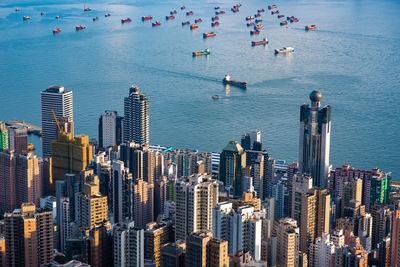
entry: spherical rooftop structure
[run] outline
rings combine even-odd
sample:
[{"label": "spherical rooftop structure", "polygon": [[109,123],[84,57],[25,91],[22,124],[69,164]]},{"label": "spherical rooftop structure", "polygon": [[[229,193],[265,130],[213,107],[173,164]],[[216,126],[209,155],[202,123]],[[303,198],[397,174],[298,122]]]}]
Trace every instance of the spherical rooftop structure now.
[{"label": "spherical rooftop structure", "polygon": [[320,102],[322,99],[322,93],[320,91],[316,90],[315,90],[311,92],[309,98],[310,96],[310,100],[313,102]]}]

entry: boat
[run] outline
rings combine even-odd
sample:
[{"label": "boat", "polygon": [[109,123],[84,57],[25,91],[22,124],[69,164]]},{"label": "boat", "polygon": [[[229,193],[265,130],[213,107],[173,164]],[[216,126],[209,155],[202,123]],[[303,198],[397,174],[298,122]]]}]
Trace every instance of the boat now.
[{"label": "boat", "polygon": [[77,25],[76,27],[76,31],[80,31],[81,30],[86,29],[86,27],[82,25]]},{"label": "boat", "polygon": [[210,55],[210,51],[208,48],[203,51],[201,52],[193,52],[192,55],[194,57],[204,55]]},{"label": "boat", "polygon": [[256,23],[262,22],[264,20],[260,19],[256,19],[255,22]]},{"label": "boat", "polygon": [[53,34],[57,34],[61,32],[61,29],[60,28],[56,28],[54,29],[53,30]]},{"label": "boat", "polygon": [[239,12],[239,8],[235,7],[232,7],[231,10],[233,13]]},{"label": "boat", "polygon": [[121,19],[121,23],[127,23],[132,21],[131,18],[127,18],[125,19]]},{"label": "boat", "polygon": [[99,20],[99,17],[95,17],[94,16],[93,21],[95,21]]},{"label": "boat", "polygon": [[306,31],[315,29],[318,27],[315,25],[308,25],[310,26],[305,26],[305,30],[308,30]]},{"label": "boat", "polygon": [[221,25],[220,24],[217,20],[216,22],[212,22],[211,25],[213,27]]},{"label": "boat", "polygon": [[151,16],[143,16],[142,19],[142,21],[146,21],[151,20],[154,18]]},{"label": "boat", "polygon": [[250,33],[251,35],[260,34],[260,31],[258,30],[254,30],[250,31]]},{"label": "boat", "polygon": [[175,16],[169,15],[171,16],[166,16],[166,20],[171,20],[175,19]]},{"label": "boat", "polygon": [[255,25],[254,28],[255,30],[262,29],[263,26],[259,24],[257,25]]},{"label": "boat", "polygon": [[31,18],[28,16],[24,16],[23,19],[25,21],[29,20]]},{"label": "boat", "polygon": [[279,14],[279,10],[275,10],[277,11],[271,11],[271,15],[278,14]]},{"label": "boat", "polygon": [[252,46],[263,45],[267,45],[269,42],[267,38],[266,37],[261,41],[254,41],[250,42],[252,43]]},{"label": "boat", "polygon": [[290,20],[291,23],[298,22],[300,21],[296,18],[294,18]]},{"label": "boat", "polygon": [[247,88],[247,83],[245,82],[241,82],[232,80],[229,74],[226,74],[223,80],[222,79],[223,84],[227,84],[235,86],[242,88]]},{"label": "boat", "polygon": [[18,12],[21,10],[18,8],[16,8],[15,11]]},{"label": "boat", "polygon": [[112,14],[109,13],[105,14],[105,17],[110,17],[111,15]]},{"label": "boat", "polygon": [[202,21],[202,19],[200,17],[199,19],[195,19],[195,23],[201,23]]},{"label": "boat", "polygon": [[249,16],[245,18],[246,20],[247,21],[254,20],[254,17],[253,16]]},{"label": "boat", "polygon": [[86,5],[84,5],[84,11],[87,12],[85,11],[90,11],[93,10],[89,7],[86,7]]},{"label": "boat", "polygon": [[194,30],[192,29],[197,29],[199,26],[197,24],[192,24],[190,27],[190,29]]},{"label": "boat", "polygon": [[221,7],[217,6],[213,9],[217,10],[220,9],[220,8]]},{"label": "boat", "polygon": [[194,12],[193,11],[190,11],[186,12],[186,14],[187,16],[192,15],[194,15]]},{"label": "boat", "polygon": [[217,15],[224,14],[227,12],[223,11],[218,11],[214,13]]},{"label": "boat", "polygon": [[214,95],[213,94],[212,99],[217,100],[221,97],[218,95]]},{"label": "boat", "polygon": [[181,6],[180,9],[183,10],[187,7],[184,6]]},{"label": "boat", "polygon": [[161,22],[159,21],[155,21],[157,22],[153,22],[152,25],[153,27],[158,26],[162,25],[161,24]]},{"label": "boat", "polygon": [[176,12],[178,11],[174,10],[170,12],[171,15],[176,14],[178,13]]},{"label": "boat", "polygon": [[43,10],[40,14],[41,14],[42,17],[44,14]]},{"label": "boat", "polygon": [[60,17],[61,16],[56,16],[55,19],[59,19]]},{"label": "boat", "polygon": [[249,23],[247,23],[247,27],[250,27],[255,25],[255,23],[253,22]]},{"label": "boat", "polygon": [[278,15],[277,18],[279,19],[284,17],[284,15]]},{"label": "boat", "polygon": [[278,5],[269,5],[268,8],[270,10],[278,7],[276,6]]},{"label": "boat", "polygon": [[287,19],[288,21],[295,18],[294,16],[289,16],[291,17],[287,17]]},{"label": "boat", "polygon": [[203,33],[203,38],[206,38],[216,36],[216,33],[214,32],[210,32],[208,33]]},{"label": "boat", "polygon": [[283,26],[287,25],[287,21],[284,21],[280,22],[280,25]]},{"label": "boat", "polygon": [[212,16],[212,21],[216,21],[219,20],[219,17],[217,16],[213,17]]},{"label": "boat", "polygon": [[260,13],[265,12],[265,9],[258,9],[257,12]]},{"label": "boat", "polygon": [[186,25],[190,25],[190,21],[185,21],[187,22],[182,22],[182,26]]},{"label": "boat", "polygon": [[284,47],[281,49],[275,49],[275,54],[287,53],[294,52],[294,48],[290,47]]}]

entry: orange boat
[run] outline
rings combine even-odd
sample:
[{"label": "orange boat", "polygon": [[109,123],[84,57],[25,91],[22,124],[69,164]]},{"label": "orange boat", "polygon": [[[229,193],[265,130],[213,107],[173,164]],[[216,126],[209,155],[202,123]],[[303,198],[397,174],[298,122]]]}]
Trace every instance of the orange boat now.
[{"label": "orange boat", "polygon": [[252,46],[263,45],[265,45],[269,43],[268,39],[266,38],[265,38],[261,41],[252,41]]},{"label": "orange boat", "polygon": [[310,26],[305,26],[305,30],[308,30],[306,31],[315,29],[318,27],[315,25],[308,25]]},{"label": "orange boat", "polygon": [[257,25],[255,25],[254,28],[255,30],[262,29],[263,26],[259,24]]},{"label": "orange boat", "polygon": [[203,38],[206,38],[216,36],[216,33],[215,32],[211,32],[209,33],[203,33]]},{"label": "orange boat", "polygon": [[278,7],[276,6],[278,5],[269,5],[268,8],[270,10]]},{"label": "orange boat", "polygon": [[173,16],[166,16],[166,20],[172,20],[176,18]]},{"label": "orange boat", "polygon": [[280,25],[283,26],[287,25],[287,21],[284,21],[280,22]]},{"label": "orange boat", "polygon": [[190,11],[186,12],[186,14],[187,16],[192,15],[195,13],[193,11]]},{"label": "orange boat", "polygon": [[61,32],[61,29],[59,28],[57,28],[53,30],[53,34],[57,34]]},{"label": "orange boat", "polygon": [[194,30],[192,29],[197,29],[199,26],[197,24],[192,24],[190,27],[190,29]]}]

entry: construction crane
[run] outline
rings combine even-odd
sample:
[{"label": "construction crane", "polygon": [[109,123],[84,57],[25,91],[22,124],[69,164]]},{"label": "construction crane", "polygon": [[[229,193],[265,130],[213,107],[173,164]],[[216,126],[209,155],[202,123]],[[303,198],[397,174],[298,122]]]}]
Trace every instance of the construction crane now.
[{"label": "construction crane", "polygon": [[61,128],[57,118],[55,114],[54,110],[52,110],[53,115],[56,122],[57,126],[59,130],[59,133],[64,133],[63,129]]}]

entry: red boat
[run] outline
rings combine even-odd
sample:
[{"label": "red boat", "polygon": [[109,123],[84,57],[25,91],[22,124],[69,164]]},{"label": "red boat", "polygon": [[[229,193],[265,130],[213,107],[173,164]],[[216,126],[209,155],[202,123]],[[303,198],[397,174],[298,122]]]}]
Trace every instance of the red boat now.
[{"label": "red boat", "polygon": [[277,11],[271,11],[271,15],[278,14],[279,14],[279,10],[275,10]]},{"label": "red boat", "polygon": [[211,25],[213,27],[218,26],[221,24],[218,22],[212,22]]},{"label": "red boat", "polygon": [[192,29],[197,29],[198,27],[198,25],[197,24],[193,24],[190,26],[190,29],[194,30]]},{"label": "red boat", "polygon": [[176,12],[178,11],[174,10],[170,12],[171,15],[176,14],[178,13]]},{"label": "red boat", "polygon": [[265,9],[258,9],[257,12],[260,13],[265,12]]},{"label": "red boat", "polygon": [[255,22],[256,23],[262,22],[264,20],[260,19],[256,19]]},{"label": "red boat", "polygon": [[287,21],[284,21],[280,22],[280,25],[283,26],[287,25]]},{"label": "red boat", "polygon": [[187,7],[183,6],[180,6],[182,7],[179,9],[183,10]]},{"label": "red boat", "polygon": [[254,17],[260,17],[262,15],[258,14],[255,14]]},{"label": "red boat", "polygon": [[215,32],[211,32],[209,33],[203,33],[203,38],[206,38],[216,36],[216,33]]},{"label": "red boat", "polygon": [[276,6],[278,5],[269,5],[268,8],[270,10],[278,7]]},{"label": "red boat", "polygon": [[311,25],[309,26],[305,26],[305,30],[308,30],[306,31],[315,29],[318,27],[315,25]]},{"label": "red boat", "polygon": [[53,30],[53,34],[57,34],[61,32],[61,29],[59,28],[57,28]]},{"label": "red boat", "polygon": [[28,16],[24,16],[23,19],[25,21],[29,20],[31,18]]},{"label": "red boat", "polygon": [[269,43],[268,39],[266,38],[265,38],[261,41],[252,41],[252,46],[263,45],[265,45]]},{"label": "red boat", "polygon": [[247,21],[254,20],[254,17],[250,16],[249,16],[245,18],[246,20]]},{"label": "red boat", "polygon": [[85,29],[86,27],[82,25],[78,25],[77,27],[76,25],[76,31],[79,31]]},{"label": "red boat", "polygon": [[212,16],[212,21],[216,21],[219,20],[219,17],[217,16],[213,17]]},{"label": "red boat", "polygon": [[247,23],[247,27],[250,27],[255,25],[255,23],[253,22],[249,23]]},{"label": "red boat", "polygon": [[230,9],[232,10],[231,11],[234,13],[239,12],[239,8],[234,7]]},{"label": "red boat", "polygon": [[291,17],[287,17],[287,20],[290,20],[296,18],[293,16],[289,16]]},{"label": "red boat", "polygon": [[44,14],[43,10],[41,13],[41,16],[45,15]]},{"label": "red boat", "polygon": [[186,12],[186,14],[187,16],[192,15],[195,13],[192,11],[188,11],[190,12]]},{"label": "red boat", "polygon": [[199,23],[203,21],[202,20],[200,17],[199,19],[195,19],[195,23]]},{"label": "red boat", "polygon": [[250,33],[251,35],[260,34],[260,31],[258,30],[252,30],[254,31],[250,31]]},{"label": "red boat", "polygon": [[15,9],[16,13],[17,12],[21,10],[18,8]]},{"label": "red boat", "polygon": [[152,24],[153,28],[155,26],[160,26],[161,24],[161,22],[157,21],[155,22],[153,22]]},{"label": "red boat", "polygon": [[261,25],[255,25],[254,28],[255,30],[262,29],[263,26]]},{"label": "red boat", "polygon": [[154,18],[151,16],[143,16],[142,19],[142,21],[152,20]]},{"label": "red boat", "polygon": [[187,25],[189,25],[191,23],[188,21],[184,22],[182,22],[182,26]]},{"label": "red boat", "polygon": [[227,13],[224,11],[217,11],[215,14],[218,15]]},{"label": "red boat", "polygon": [[121,23],[127,23],[132,21],[131,18],[127,18],[125,19],[121,19]]},{"label": "red boat", "polygon": [[296,18],[294,18],[290,20],[291,23],[295,22],[299,22],[300,21]]},{"label": "red boat", "polygon": [[173,16],[166,16],[166,20],[172,20],[176,18]]},{"label": "red boat", "polygon": [[284,17],[284,15],[278,15],[277,18],[279,19]]}]

